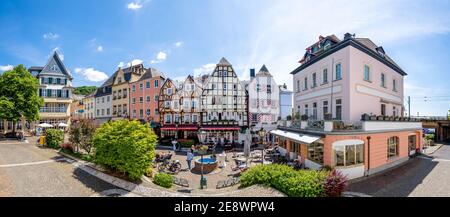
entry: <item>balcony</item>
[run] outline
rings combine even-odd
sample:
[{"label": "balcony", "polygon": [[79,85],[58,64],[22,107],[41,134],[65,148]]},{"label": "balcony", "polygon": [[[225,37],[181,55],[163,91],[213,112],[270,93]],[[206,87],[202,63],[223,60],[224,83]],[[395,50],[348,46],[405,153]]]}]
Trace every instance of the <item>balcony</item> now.
[{"label": "balcony", "polygon": [[67,111],[67,107],[44,107],[40,108],[40,113],[66,113]]},{"label": "balcony", "polygon": [[365,113],[362,117],[361,121],[353,122],[346,122],[339,120],[312,120],[304,117],[300,120],[283,120],[278,122],[278,128],[282,129],[286,129],[316,132],[363,132],[374,131],[397,130],[418,129],[422,129],[422,123],[417,119],[411,118],[383,116],[369,116]]}]

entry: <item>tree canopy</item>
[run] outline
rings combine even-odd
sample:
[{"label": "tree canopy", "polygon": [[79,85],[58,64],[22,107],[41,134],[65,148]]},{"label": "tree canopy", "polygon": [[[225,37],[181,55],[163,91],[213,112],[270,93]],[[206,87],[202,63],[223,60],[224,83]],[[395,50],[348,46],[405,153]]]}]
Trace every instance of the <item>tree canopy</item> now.
[{"label": "tree canopy", "polygon": [[23,117],[31,122],[39,119],[39,113],[40,107],[44,105],[43,99],[38,96],[39,81],[29,73],[23,65],[19,65],[12,70],[7,71],[0,75],[0,119],[3,119],[14,122],[18,122]]},{"label": "tree canopy", "polygon": [[96,86],[82,86],[75,88],[74,93],[75,94],[84,95],[88,95],[94,92],[97,88]]}]

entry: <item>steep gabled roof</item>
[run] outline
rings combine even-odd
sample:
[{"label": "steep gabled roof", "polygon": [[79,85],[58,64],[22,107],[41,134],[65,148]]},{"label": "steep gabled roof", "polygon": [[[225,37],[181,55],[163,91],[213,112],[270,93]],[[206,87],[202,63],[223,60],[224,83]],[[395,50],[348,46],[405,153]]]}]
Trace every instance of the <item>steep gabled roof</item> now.
[{"label": "steep gabled roof", "polygon": [[255,75],[259,77],[260,76],[272,76],[269,71],[265,65],[264,64],[260,70],[260,71]]},{"label": "steep gabled roof", "polygon": [[228,60],[223,57],[222,57],[218,64],[216,65],[221,66],[231,66],[231,65],[228,61]]},{"label": "steep gabled roof", "polygon": [[[52,55],[49,58],[45,66],[43,67],[30,67],[29,71],[30,70],[34,70],[39,71],[39,74],[37,75],[44,74],[50,74],[61,73],[66,76],[70,79],[72,79],[72,76],[63,63],[57,51],[54,51]],[[58,67],[56,71],[50,69],[52,68],[55,63]]]}]

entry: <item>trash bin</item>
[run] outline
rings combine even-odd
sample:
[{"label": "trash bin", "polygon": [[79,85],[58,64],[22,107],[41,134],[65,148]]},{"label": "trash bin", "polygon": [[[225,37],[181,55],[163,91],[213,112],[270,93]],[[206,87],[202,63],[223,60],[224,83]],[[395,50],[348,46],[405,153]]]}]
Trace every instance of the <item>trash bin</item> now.
[{"label": "trash bin", "polygon": [[39,144],[43,146],[45,143],[45,136],[40,136],[39,140]]}]

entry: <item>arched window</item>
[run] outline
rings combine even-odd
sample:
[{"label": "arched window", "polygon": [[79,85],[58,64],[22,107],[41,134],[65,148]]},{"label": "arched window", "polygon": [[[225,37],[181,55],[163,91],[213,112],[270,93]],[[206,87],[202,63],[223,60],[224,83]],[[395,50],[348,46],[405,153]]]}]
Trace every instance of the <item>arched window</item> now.
[{"label": "arched window", "polygon": [[387,142],[388,143],[387,148],[387,157],[390,158],[395,157],[399,155],[399,138],[395,136],[394,137],[390,137]]}]

